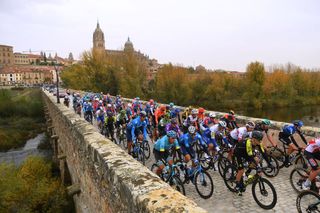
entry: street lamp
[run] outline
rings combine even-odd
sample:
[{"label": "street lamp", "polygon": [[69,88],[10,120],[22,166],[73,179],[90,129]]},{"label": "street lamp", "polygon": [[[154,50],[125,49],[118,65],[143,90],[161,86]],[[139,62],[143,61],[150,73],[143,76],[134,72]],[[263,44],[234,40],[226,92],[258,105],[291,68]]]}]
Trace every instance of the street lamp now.
[{"label": "street lamp", "polygon": [[57,97],[57,103],[59,104],[60,103],[59,90],[59,83],[58,68],[58,64],[56,64],[56,59],[54,62],[53,60],[54,69],[55,67],[56,77],[56,83],[57,91],[56,95]]}]

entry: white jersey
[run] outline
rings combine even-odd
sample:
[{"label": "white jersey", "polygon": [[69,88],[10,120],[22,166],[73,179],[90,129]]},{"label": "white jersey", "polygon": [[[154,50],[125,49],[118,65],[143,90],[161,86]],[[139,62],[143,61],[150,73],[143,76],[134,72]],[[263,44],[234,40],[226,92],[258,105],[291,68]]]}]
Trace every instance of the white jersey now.
[{"label": "white jersey", "polygon": [[311,153],[319,152],[320,150],[320,138],[315,138],[317,139],[314,139],[310,141],[309,140],[308,146],[304,149],[307,151]]},{"label": "white jersey", "polygon": [[238,140],[239,141],[247,137],[251,137],[251,132],[248,132],[246,127],[245,126],[243,127],[237,128],[233,130],[230,132],[230,136],[235,140]]}]

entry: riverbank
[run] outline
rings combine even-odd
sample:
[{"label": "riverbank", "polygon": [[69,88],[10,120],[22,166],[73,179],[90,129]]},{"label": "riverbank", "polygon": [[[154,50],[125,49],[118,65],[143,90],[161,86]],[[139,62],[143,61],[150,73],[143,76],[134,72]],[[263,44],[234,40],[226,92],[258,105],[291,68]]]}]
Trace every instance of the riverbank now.
[{"label": "riverbank", "polygon": [[0,135],[1,140],[0,147],[0,151],[7,151],[11,149],[15,149],[24,146],[27,140],[34,137],[38,134],[45,131],[45,123],[41,93],[39,89],[30,89],[14,90],[0,89]]}]

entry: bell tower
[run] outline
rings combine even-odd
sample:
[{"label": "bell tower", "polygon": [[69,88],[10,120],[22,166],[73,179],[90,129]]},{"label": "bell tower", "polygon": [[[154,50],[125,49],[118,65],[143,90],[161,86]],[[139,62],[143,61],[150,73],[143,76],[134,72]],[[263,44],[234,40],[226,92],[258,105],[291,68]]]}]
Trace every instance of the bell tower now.
[{"label": "bell tower", "polygon": [[104,34],[100,27],[99,22],[97,22],[97,26],[93,34],[93,48],[94,50],[105,51],[105,45]]}]

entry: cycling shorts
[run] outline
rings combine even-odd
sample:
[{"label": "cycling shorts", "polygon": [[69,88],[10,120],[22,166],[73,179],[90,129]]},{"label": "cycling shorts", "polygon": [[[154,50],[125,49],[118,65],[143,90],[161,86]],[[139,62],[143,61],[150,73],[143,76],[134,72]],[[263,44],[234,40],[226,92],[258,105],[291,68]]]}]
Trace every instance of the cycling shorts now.
[{"label": "cycling shorts", "polygon": [[[138,135],[143,134],[143,126],[142,126],[138,128],[135,128],[134,135],[135,133],[135,138],[139,137],[138,136]],[[127,127],[126,133],[127,139],[128,141],[132,141],[131,128],[129,128]]]},{"label": "cycling shorts", "polygon": [[312,169],[313,170],[317,170],[319,166],[318,165],[317,161],[315,160],[320,160],[320,152],[311,153],[307,151],[304,151],[304,155],[305,155],[308,162]]},{"label": "cycling shorts", "polygon": [[279,132],[279,140],[286,145],[290,145],[292,142],[288,135],[284,134],[283,132]]}]

